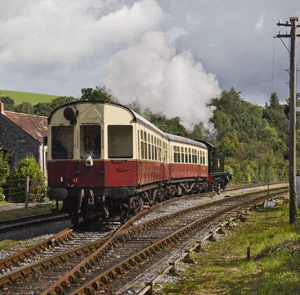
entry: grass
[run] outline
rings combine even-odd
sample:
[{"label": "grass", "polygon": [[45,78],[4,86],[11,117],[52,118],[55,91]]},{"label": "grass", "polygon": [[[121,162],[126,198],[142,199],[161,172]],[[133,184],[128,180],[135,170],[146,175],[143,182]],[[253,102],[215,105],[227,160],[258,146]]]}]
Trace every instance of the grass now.
[{"label": "grass", "polygon": [[51,101],[59,96],[43,94],[31,93],[25,92],[21,92],[4,90],[0,90],[0,98],[1,100],[1,96],[8,96],[14,100],[15,101],[15,105],[18,105],[24,102],[28,102],[32,104],[33,105],[37,105],[35,104],[42,103],[51,102]]},{"label": "grass", "polygon": [[1,241],[0,244],[0,251],[8,251],[12,249],[10,248],[16,247],[21,244],[21,243],[25,241],[23,240],[4,240],[6,241]]},{"label": "grass", "polygon": [[21,209],[15,209],[7,211],[0,211],[0,222],[3,221],[20,218],[29,216],[47,213],[51,213],[51,209],[56,208],[56,203],[44,204],[40,203],[42,204],[33,207],[29,207],[28,209],[23,208]]},{"label": "grass", "polygon": [[14,253],[22,251],[34,245],[35,245],[45,239],[45,237],[41,236],[40,236],[29,239],[24,239],[8,240],[0,241],[0,251],[6,251],[9,253],[15,252]]},{"label": "grass", "polygon": [[[14,219],[30,216],[35,215],[46,213],[50,213],[52,208],[56,208],[56,204],[54,203],[50,203],[52,204],[43,204],[28,208],[28,209],[23,208],[21,209],[15,209],[7,211],[0,211],[0,221],[4,221]],[[0,241],[0,252],[1,250],[10,251],[13,247],[16,251],[20,246],[20,252],[24,247],[24,242],[26,245],[26,240],[20,240],[22,239],[18,240],[8,240]],[[29,244],[25,247],[28,247],[40,241],[37,237],[36,239],[30,240],[30,244]],[[4,202],[8,205],[10,203]]]},{"label": "grass", "polygon": [[[239,294],[243,295],[262,294],[300,294],[300,224],[289,225],[289,214],[288,205],[280,204],[275,208],[267,212],[262,208],[248,216],[245,223],[239,222],[237,226],[232,230],[228,230],[224,236],[206,246],[204,252],[192,254],[192,257],[196,262],[180,275],[180,281],[175,284],[170,284],[166,286],[160,294]],[[246,256],[247,247],[251,248],[251,256],[250,261],[247,261]]]}]

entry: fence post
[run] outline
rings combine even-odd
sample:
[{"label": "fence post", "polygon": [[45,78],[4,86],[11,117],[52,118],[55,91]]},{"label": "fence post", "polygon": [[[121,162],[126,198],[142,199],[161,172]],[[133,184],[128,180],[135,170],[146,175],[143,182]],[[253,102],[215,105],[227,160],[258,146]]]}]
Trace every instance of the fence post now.
[{"label": "fence post", "polygon": [[26,179],[26,186],[25,201],[25,207],[27,210],[28,206],[29,192],[29,176],[27,176]]}]

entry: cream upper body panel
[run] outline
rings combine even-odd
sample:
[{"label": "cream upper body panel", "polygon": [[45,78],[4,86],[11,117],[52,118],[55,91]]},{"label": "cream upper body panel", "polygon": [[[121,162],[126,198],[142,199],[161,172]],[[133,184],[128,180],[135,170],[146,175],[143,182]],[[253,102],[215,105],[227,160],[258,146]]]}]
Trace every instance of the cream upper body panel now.
[{"label": "cream upper body panel", "polygon": [[[84,135],[96,130],[97,125],[99,127],[100,149],[98,159],[106,160],[110,157],[115,158],[120,151],[122,146],[125,152],[124,157],[134,159],[137,157],[137,148],[134,142],[136,142],[136,126],[133,114],[130,110],[117,104],[85,102],[78,102],[76,103],[63,106],[52,113],[48,131],[48,143],[49,151],[52,150],[52,141],[55,132],[60,138],[58,139],[64,139],[63,145],[69,152],[68,159],[78,160],[84,158],[82,150],[85,145],[84,139]],[[73,107],[77,112],[75,125],[65,118],[64,112],[67,107]],[[94,126],[94,130],[85,131],[92,126]],[[51,153],[48,153],[48,160],[52,159]],[[112,144],[109,145],[108,137],[110,137]],[[64,129],[65,133],[60,135],[63,131]]]}]

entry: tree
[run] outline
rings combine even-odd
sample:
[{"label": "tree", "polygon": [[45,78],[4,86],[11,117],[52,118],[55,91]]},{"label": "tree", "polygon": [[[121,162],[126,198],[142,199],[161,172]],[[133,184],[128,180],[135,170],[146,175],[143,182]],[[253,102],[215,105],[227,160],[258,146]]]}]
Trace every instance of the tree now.
[{"label": "tree", "polygon": [[33,110],[34,108],[34,114],[37,115],[41,116],[45,116],[49,117],[53,110],[58,107],[62,105],[76,101],[77,99],[73,97],[68,97],[64,96],[66,97],[59,97],[54,99],[50,102],[46,103],[39,103],[35,105],[34,104]]},{"label": "tree", "polygon": [[7,96],[0,96],[0,99],[3,104],[4,102],[4,109],[7,111],[14,111],[14,104],[15,104],[14,100]]},{"label": "tree", "polygon": [[147,108],[143,114],[143,115],[146,119],[152,123],[163,132],[169,133],[180,136],[187,137],[188,137],[188,133],[184,126],[180,123],[180,119],[179,117],[175,117],[170,119],[167,119],[165,115],[161,114],[154,114],[148,109]]},{"label": "tree", "polygon": [[274,109],[280,106],[279,99],[276,93],[274,91],[271,95],[269,102],[270,103],[269,108]]},{"label": "tree", "polygon": [[4,194],[1,186],[6,180],[9,175],[9,166],[7,154],[5,157],[3,151],[1,151],[1,145],[0,148],[0,201],[3,201],[4,199]]},{"label": "tree", "polygon": [[27,157],[20,161],[15,165],[14,172],[11,174],[9,179],[13,181],[11,183],[12,198],[13,202],[25,202],[25,193],[26,177],[28,176],[30,181],[29,192],[29,202],[42,202],[45,197],[45,177],[39,165],[32,154],[27,156]]},{"label": "tree", "polygon": [[279,137],[277,132],[275,128],[268,126],[266,126],[266,127],[262,129],[260,133],[260,137],[261,141],[265,143],[274,153],[275,154],[277,154],[282,157],[284,152],[287,150],[287,146],[286,145]]},{"label": "tree", "polygon": [[223,156],[231,157],[235,156],[240,148],[242,147],[241,143],[240,143],[236,134],[237,133],[233,133],[229,132],[227,134],[222,140],[219,145],[220,152],[221,152],[225,155]]},{"label": "tree", "polygon": [[0,187],[6,180],[6,179],[9,175],[9,167],[8,158],[7,154],[5,157],[3,151],[1,151],[1,145],[0,147]]},{"label": "tree", "polygon": [[199,123],[194,125],[193,129],[191,133],[189,133],[189,137],[194,140],[206,140],[207,135],[204,129],[203,123],[201,122]]},{"label": "tree", "polygon": [[52,108],[51,103],[39,103],[33,106],[35,116],[36,115],[41,116],[45,116],[49,117],[52,111],[53,111],[53,106]]},{"label": "tree", "polygon": [[76,101],[77,99],[73,97],[69,97],[65,96],[63,97],[59,97],[55,99],[52,100],[51,105],[52,111],[56,108],[62,105]]},{"label": "tree", "polygon": [[34,114],[34,110],[32,105],[28,102],[23,102],[22,104],[15,106],[15,110],[14,111],[19,113],[30,114]]},{"label": "tree", "polygon": [[229,132],[235,132],[240,142],[249,142],[257,140],[257,135],[260,129],[266,126],[266,121],[262,117],[262,107],[254,105],[250,103],[243,100],[240,95],[240,92],[236,92],[232,87],[229,92],[227,91],[223,91],[220,98],[216,99],[213,99],[210,105],[215,107],[211,121],[214,125],[217,130],[217,140],[221,141],[224,136]]},{"label": "tree", "polygon": [[81,99],[81,100],[100,101],[116,102],[118,101],[105,91],[107,90],[106,89],[105,86],[101,88],[101,87],[96,86],[96,89],[90,88],[85,88],[81,89],[82,94]]}]

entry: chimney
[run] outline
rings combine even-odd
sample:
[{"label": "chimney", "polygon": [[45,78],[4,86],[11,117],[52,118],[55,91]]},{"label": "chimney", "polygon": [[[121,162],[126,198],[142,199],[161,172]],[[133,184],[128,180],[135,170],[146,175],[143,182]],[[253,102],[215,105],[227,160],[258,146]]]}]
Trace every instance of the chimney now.
[{"label": "chimney", "polygon": [[0,114],[4,114],[4,103],[1,102],[1,99],[0,101]]}]

